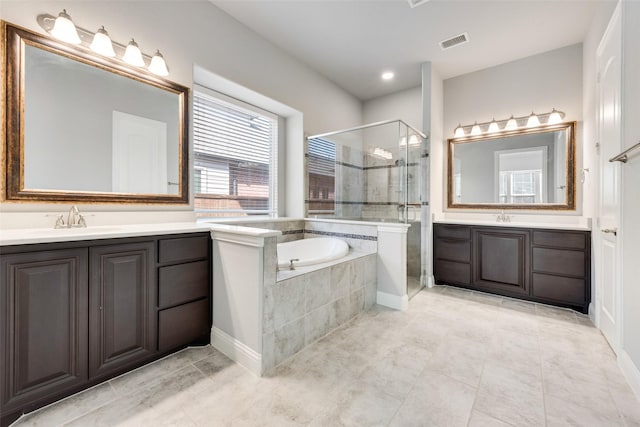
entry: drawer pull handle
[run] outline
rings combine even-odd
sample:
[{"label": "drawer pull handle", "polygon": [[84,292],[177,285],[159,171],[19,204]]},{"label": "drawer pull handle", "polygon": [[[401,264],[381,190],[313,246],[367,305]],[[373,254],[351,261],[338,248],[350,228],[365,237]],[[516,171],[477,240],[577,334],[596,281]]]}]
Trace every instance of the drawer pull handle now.
[{"label": "drawer pull handle", "polygon": [[603,233],[612,234],[615,236],[617,236],[617,228],[612,228],[614,229],[601,229],[601,230]]}]

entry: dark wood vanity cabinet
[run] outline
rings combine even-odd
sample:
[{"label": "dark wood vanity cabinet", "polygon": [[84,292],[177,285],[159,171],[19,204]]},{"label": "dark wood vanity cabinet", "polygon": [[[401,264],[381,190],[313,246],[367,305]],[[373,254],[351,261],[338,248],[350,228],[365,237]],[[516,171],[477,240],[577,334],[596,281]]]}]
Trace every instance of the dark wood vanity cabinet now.
[{"label": "dark wood vanity cabinet", "polygon": [[473,272],[471,284],[476,287],[489,289],[515,296],[527,295],[529,291],[529,277],[526,273],[529,269],[529,231],[494,227],[492,228],[473,228]]},{"label": "dark wood vanity cabinet", "polygon": [[87,269],[88,252],[85,247],[1,255],[0,300],[0,411],[2,425],[8,424],[5,415],[36,409],[39,403],[62,397],[77,390],[88,381],[88,280]]},{"label": "dark wood vanity cabinet", "polygon": [[90,260],[90,292],[89,335],[90,351],[89,371],[90,377],[108,377],[122,372],[152,358],[157,351],[156,328],[157,323],[155,314],[157,294],[155,287],[155,241],[96,246],[89,248]]},{"label": "dark wood vanity cabinet", "polygon": [[210,238],[208,233],[186,234],[0,247],[0,426],[6,426],[24,412],[28,412],[156,359],[191,344],[208,344],[211,325],[210,280]]},{"label": "dark wood vanity cabinet", "polygon": [[590,300],[590,279],[591,271],[590,258],[590,231],[578,231],[507,227],[446,224],[434,224],[434,275],[437,284],[447,284],[571,308],[587,313]]},{"label": "dark wood vanity cabinet", "polygon": [[199,236],[161,240],[159,246],[158,289],[158,348],[161,353],[193,342],[200,343],[208,343],[210,339],[211,321],[210,282],[210,265],[209,256],[211,247],[208,236]]}]

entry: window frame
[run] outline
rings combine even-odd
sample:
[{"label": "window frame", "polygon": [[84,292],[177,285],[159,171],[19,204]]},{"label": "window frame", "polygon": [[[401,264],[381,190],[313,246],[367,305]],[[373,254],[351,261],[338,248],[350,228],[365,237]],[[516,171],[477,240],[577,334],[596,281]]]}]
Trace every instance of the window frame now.
[{"label": "window frame", "polygon": [[[281,117],[277,114],[267,110],[199,84],[194,84],[192,92],[193,124],[193,148],[192,165],[193,193],[194,213],[199,214],[214,214],[212,215],[198,216],[198,220],[207,220],[241,218],[257,218],[261,217],[272,218],[279,216],[278,186],[279,186],[279,161],[281,138]],[[195,147],[196,119],[196,98],[200,96],[209,97],[211,101],[230,108],[244,110],[267,118],[272,121],[271,145],[269,149],[270,162],[269,162],[268,209],[200,209],[195,207],[197,195],[207,193],[196,193],[194,188],[202,186],[195,183],[196,169],[203,169],[196,165],[198,152]],[[224,215],[226,214],[238,214],[236,215]]]}]

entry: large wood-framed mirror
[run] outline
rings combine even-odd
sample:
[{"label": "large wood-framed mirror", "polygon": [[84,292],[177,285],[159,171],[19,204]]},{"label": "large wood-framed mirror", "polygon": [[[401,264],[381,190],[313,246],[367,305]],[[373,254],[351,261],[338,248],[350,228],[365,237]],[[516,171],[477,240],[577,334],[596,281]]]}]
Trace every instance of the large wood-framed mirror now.
[{"label": "large wood-framed mirror", "polygon": [[143,70],[138,71],[119,61],[99,56],[83,46],[76,47],[2,21],[3,100],[6,105],[2,136],[3,200],[15,202],[136,203],[188,204],[189,200],[188,181],[188,88],[153,75]]},{"label": "large wood-framed mirror", "polygon": [[546,125],[491,134],[448,139],[447,207],[451,209],[494,209],[575,210],[575,121],[553,125]]}]

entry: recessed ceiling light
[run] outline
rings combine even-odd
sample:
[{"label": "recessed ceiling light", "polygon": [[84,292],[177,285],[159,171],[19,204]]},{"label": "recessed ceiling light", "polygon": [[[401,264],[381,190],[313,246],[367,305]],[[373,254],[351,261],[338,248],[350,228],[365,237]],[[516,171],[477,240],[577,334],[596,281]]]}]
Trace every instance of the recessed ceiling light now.
[{"label": "recessed ceiling light", "polygon": [[387,71],[382,73],[381,78],[386,81],[393,79],[395,75],[394,72],[390,71]]}]

